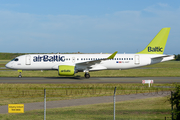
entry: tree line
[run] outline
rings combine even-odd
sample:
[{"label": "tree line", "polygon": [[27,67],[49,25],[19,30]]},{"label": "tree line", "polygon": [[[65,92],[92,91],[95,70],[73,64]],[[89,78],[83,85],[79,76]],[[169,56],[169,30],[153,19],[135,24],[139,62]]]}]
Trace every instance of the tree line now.
[{"label": "tree line", "polygon": [[175,59],[176,61],[180,61],[180,54],[176,55],[175,54]]},{"label": "tree line", "polygon": [[[28,54],[26,53],[0,53],[0,60],[10,60],[18,56]],[[180,61],[180,54],[176,55],[175,54],[175,59],[176,61]],[[76,53],[65,53],[68,54],[78,54]],[[80,52],[77,53],[82,54]],[[63,52],[63,54],[64,54],[64,53]]]}]

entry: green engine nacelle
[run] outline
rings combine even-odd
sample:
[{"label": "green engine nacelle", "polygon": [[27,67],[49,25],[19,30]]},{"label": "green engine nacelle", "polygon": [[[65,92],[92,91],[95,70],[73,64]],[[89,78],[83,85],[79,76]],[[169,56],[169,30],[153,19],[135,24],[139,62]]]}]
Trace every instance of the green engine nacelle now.
[{"label": "green engine nacelle", "polygon": [[73,76],[75,72],[75,68],[74,70],[75,66],[65,65],[60,65],[58,68],[58,74],[64,76]]}]

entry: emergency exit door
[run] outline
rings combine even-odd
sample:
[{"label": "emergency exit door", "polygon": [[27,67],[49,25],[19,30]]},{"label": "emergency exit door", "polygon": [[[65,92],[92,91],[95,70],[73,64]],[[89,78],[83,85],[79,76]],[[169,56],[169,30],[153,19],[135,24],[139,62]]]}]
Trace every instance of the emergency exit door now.
[{"label": "emergency exit door", "polygon": [[139,55],[135,55],[135,64],[140,64],[140,59]]}]

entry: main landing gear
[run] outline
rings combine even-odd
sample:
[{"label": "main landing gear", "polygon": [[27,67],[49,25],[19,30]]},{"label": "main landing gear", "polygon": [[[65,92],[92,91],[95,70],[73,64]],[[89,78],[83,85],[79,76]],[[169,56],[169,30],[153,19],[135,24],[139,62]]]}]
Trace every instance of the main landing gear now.
[{"label": "main landing gear", "polygon": [[90,74],[87,72],[86,71],[84,77],[88,79],[89,77],[90,79]]},{"label": "main landing gear", "polygon": [[22,70],[18,70],[19,74],[18,78],[22,78],[22,74],[21,76]]}]

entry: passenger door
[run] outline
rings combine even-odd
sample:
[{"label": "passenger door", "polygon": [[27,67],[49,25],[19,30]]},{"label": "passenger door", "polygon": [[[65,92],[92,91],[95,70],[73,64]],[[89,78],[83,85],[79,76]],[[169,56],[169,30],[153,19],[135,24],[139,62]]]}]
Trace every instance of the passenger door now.
[{"label": "passenger door", "polygon": [[134,61],[136,65],[140,64],[140,59],[139,55],[135,55],[135,61]]},{"label": "passenger door", "polygon": [[31,56],[30,55],[26,55],[25,60],[25,64],[27,65],[31,65]]}]

